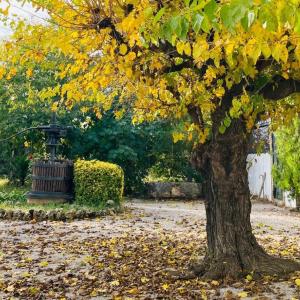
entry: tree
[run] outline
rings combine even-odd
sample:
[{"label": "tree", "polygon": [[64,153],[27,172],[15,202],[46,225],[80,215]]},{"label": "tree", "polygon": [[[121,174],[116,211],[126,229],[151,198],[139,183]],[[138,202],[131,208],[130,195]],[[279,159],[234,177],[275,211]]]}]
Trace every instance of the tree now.
[{"label": "tree", "polygon": [[288,124],[280,128],[276,132],[275,137],[276,145],[275,152],[277,156],[277,163],[273,169],[274,177],[276,184],[282,189],[286,191],[290,191],[292,195],[298,200],[300,196],[300,166],[299,168],[300,160],[300,121],[298,115],[288,126]]},{"label": "tree", "polygon": [[[57,76],[61,78],[68,76],[74,78],[65,84],[54,89],[48,93],[59,95],[59,102],[71,107],[76,103],[88,99],[94,99],[94,111],[99,117],[110,108],[116,95],[119,95],[119,107],[115,113],[120,116],[129,108],[134,114],[133,122],[151,121],[158,118],[172,118],[185,119],[188,114],[191,120],[185,124],[187,139],[198,136],[199,144],[194,148],[193,163],[206,174],[207,252],[204,262],[192,268],[195,274],[213,278],[229,276],[236,277],[253,271],[258,274],[275,274],[298,270],[300,265],[295,262],[271,257],[259,246],[252,232],[250,221],[251,206],[246,169],[246,160],[250,135],[258,120],[272,118],[275,127],[299,110],[299,96],[292,102],[284,100],[287,96],[300,91],[299,71],[300,53],[300,25],[299,0],[286,1],[282,0],[236,0],[228,1],[206,0],[178,0],[174,1],[156,0],[106,0],[102,1],[86,0],[71,1],[55,0],[27,0],[36,7],[46,10],[50,17],[47,25],[31,25],[19,24],[11,41],[6,43],[2,52],[3,61],[20,61],[24,67],[32,60],[42,61],[48,52],[58,51],[68,58],[66,64],[62,63]],[[13,76],[13,70],[3,68],[2,73],[9,77]],[[21,43],[27,50],[20,54],[17,50]],[[174,135],[176,140],[183,138],[183,134]]]},{"label": "tree", "polygon": [[[50,85],[51,79],[46,72],[38,72],[38,76],[29,83],[26,77],[26,70],[20,68],[19,73],[14,76],[11,80],[2,79],[0,83],[0,141],[0,150],[0,174],[7,176],[11,183],[23,185],[28,174],[29,162],[29,157],[34,153],[43,153],[42,140],[42,135],[36,131],[22,131],[27,128],[40,125],[48,119],[50,120],[50,108],[48,104],[48,112],[44,110],[47,106],[45,102],[31,101],[34,98],[35,90],[47,84]],[[19,132],[23,132],[19,135],[15,134]]]}]

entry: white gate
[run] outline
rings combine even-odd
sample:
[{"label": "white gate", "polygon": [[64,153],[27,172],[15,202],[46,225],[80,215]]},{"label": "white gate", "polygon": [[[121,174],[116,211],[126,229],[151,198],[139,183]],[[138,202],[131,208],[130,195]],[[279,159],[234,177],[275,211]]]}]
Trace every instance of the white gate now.
[{"label": "white gate", "polygon": [[267,153],[264,153],[260,155],[254,154],[249,154],[247,159],[248,165],[248,177],[250,193],[255,196],[259,196],[262,198],[268,199],[269,201],[273,201],[273,191],[272,170],[273,160],[271,154]]}]

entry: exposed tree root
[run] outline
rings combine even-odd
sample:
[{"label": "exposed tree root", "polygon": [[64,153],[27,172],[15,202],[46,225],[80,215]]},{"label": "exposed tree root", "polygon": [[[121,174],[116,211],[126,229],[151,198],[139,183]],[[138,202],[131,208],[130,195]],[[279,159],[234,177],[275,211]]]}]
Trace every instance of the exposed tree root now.
[{"label": "exposed tree root", "polygon": [[300,270],[300,263],[292,260],[278,258],[270,256],[263,252],[258,254],[254,254],[252,257],[244,258],[242,262],[237,258],[228,258],[215,260],[206,258],[202,263],[192,265],[191,268],[192,272],[198,277],[201,277],[207,279],[222,279],[227,278],[234,279],[238,279],[247,275],[248,274],[253,274],[254,277],[260,277],[266,275],[279,276],[283,276],[289,273],[295,272]]}]

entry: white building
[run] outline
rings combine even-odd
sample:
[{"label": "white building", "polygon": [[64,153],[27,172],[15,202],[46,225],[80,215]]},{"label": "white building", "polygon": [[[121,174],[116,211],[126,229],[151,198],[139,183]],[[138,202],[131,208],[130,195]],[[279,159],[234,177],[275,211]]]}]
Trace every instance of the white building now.
[{"label": "white building", "polygon": [[273,184],[272,173],[273,159],[271,153],[262,153],[261,155],[255,154],[249,154],[247,159],[248,165],[248,177],[250,192],[251,194],[270,201],[273,201]]},{"label": "white building", "polygon": [[285,191],[280,191],[275,185],[273,181],[272,174],[272,170],[276,157],[272,153],[275,147],[274,146],[275,142],[273,137],[269,135],[267,128],[268,128],[268,122],[259,124],[261,125],[259,130],[261,135],[258,139],[262,136],[266,143],[263,153],[259,154],[254,153],[254,152],[249,154],[247,159],[248,165],[248,175],[249,187],[251,195],[273,202],[276,204],[291,208],[295,208],[299,207],[300,203],[297,204],[297,201],[291,196],[289,192]]}]

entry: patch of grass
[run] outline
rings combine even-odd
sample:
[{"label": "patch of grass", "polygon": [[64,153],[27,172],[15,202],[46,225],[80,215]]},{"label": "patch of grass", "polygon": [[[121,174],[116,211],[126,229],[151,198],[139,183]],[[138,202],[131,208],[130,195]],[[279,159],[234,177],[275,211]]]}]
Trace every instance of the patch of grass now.
[{"label": "patch of grass", "polygon": [[0,192],[10,193],[11,192],[15,192],[24,193],[24,194],[30,190],[30,186],[15,186],[10,184],[8,180],[4,178],[0,178]]},{"label": "patch of grass", "polygon": [[11,210],[17,210],[28,211],[32,209],[37,210],[42,210],[47,211],[58,210],[66,212],[71,210],[75,211],[82,210],[86,210],[94,212],[100,211],[106,209],[105,204],[102,204],[96,207],[93,207],[75,204],[76,203],[52,204],[38,205],[32,204],[28,204],[26,195],[30,188],[29,186],[20,187],[11,185],[8,180],[4,178],[0,178],[0,209]]},{"label": "patch of grass", "polygon": [[0,204],[7,203],[12,203],[10,204],[19,203],[25,203],[26,201],[26,194],[29,189],[29,188],[25,186],[23,187],[19,187],[11,185],[7,179],[0,178]]},{"label": "patch of grass", "polygon": [[51,211],[55,210],[59,210],[64,212],[71,211],[86,210],[94,212],[100,211],[105,209],[105,207],[95,207],[81,206],[74,204],[70,203],[60,204],[49,204],[41,205],[29,204],[25,201],[26,202],[12,202],[6,201],[1,203],[1,200],[0,203],[0,209],[11,210],[17,210],[28,211],[32,209],[37,210]]}]

